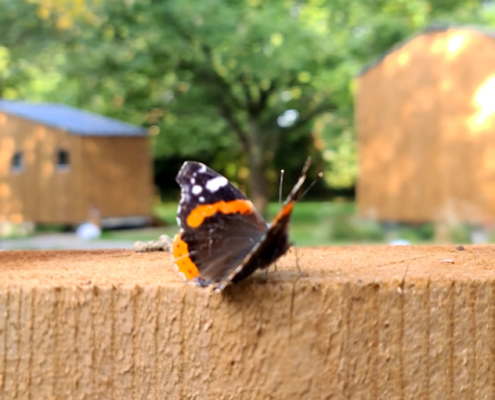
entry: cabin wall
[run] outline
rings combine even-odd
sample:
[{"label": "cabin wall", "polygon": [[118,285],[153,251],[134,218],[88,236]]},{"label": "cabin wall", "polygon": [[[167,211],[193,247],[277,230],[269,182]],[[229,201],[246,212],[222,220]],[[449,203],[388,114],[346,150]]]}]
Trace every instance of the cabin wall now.
[{"label": "cabin wall", "polygon": [[362,75],[358,80],[355,115],[360,159],[360,176],[357,189],[360,216],[381,220],[415,222],[436,221],[486,223],[495,223],[495,109],[493,101],[495,90],[495,40],[472,31],[451,29],[444,32],[425,33],[389,55],[379,64]]},{"label": "cabin wall", "polygon": [[101,218],[113,217],[150,216],[153,193],[153,178],[150,143],[148,137],[82,137],[82,152],[84,161],[82,182],[84,202],[81,212],[91,213],[91,209],[97,209]]},{"label": "cabin wall", "polygon": [[[150,217],[153,193],[151,151],[148,137],[89,137],[69,134],[61,130],[51,128],[8,114],[0,113],[0,222],[5,221],[17,222],[28,221],[43,223],[77,224],[94,217],[94,211],[98,210],[100,218],[140,216]],[[16,151],[22,151],[24,164],[22,171],[12,171],[11,166],[12,157]],[[60,148],[69,151],[69,166],[64,168],[57,167],[57,153]]]},{"label": "cabin wall", "polygon": [[[0,112],[0,222],[7,220],[13,222],[30,221],[52,223],[70,223],[78,221],[79,217],[76,212],[80,195],[78,182],[80,164],[79,137],[70,135],[63,131],[47,127],[25,119]],[[61,169],[56,167],[58,149],[67,149],[70,154],[70,167]],[[21,151],[23,155],[23,170],[14,172],[11,167],[12,157],[16,151]]]}]

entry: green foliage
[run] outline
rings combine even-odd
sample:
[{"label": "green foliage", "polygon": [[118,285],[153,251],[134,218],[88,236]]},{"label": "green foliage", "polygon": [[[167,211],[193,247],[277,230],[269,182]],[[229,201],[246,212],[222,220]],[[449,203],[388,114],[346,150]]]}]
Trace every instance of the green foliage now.
[{"label": "green foliage", "polygon": [[333,241],[349,243],[356,242],[380,242],[384,240],[385,236],[383,231],[379,224],[375,222],[363,222],[348,216],[337,216],[331,221],[329,238]]},{"label": "green foliage", "polygon": [[473,227],[468,226],[466,225],[460,224],[450,228],[449,232],[450,240],[454,243],[471,243],[472,241],[472,237]]},{"label": "green foliage", "polygon": [[[363,66],[402,40],[435,21],[495,25],[495,8],[492,2],[476,0],[310,0],[303,2],[277,0],[266,2],[255,0],[80,1],[72,0],[3,0],[0,4],[0,97],[63,102],[152,128],[154,153],[158,175],[174,174],[173,168],[186,158],[204,160],[242,185],[253,185],[254,168],[270,183],[263,188],[275,187],[278,175],[274,167],[286,169],[288,177],[295,178],[307,153],[313,155],[319,168],[324,169],[326,184],[335,189],[353,187],[357,173],[353,110],[354,78]],[[288,110],[297,110],[299,118],[283,127],[276,121]],[[170,184],[167,178],[156,182]]]},{"label": "green foliage", "polygon": [[37,8],[35,4],[22,1],[10,0],[3,0],[0,4],[0,96],[7,98],[21,98],[26,97],[38,99],[55,88],[57,80],[51,80],[54,69],[49,66],[48,61],[57,64],[60,58],[55,57],[57,44],[57,31],[50,21],[41,20],[37,15]]},{"label": "green foliage", "polygon": [[404,223],[400,224],[392,223],[394,224],[387,224],[386,231],[386,235],[388,240],[390,241],[398,239],[406,240],[411,243],[421,243],[430,242],[434,240],[435,236],[435,226],[433,223],[413,224],[408,224]]}]

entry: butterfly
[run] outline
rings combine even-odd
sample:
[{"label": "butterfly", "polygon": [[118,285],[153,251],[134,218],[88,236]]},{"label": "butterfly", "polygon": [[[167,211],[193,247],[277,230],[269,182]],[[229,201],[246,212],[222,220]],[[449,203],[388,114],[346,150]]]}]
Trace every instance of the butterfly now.
[{"label": "butterfly", "polygon": [[270,223],[266,222],[249,199],[223,176],[201,163],[187,160],[182,166],[176,178],[181,190],[181,197],[178,208],[177,219],[180,230],[174,239],[172,246],[173,257],[178,270],[185,280],[202,287],[213,285],[216,291],[220,292],[229,284],[243,280],[257,270],[267,268],[288,251],[291,245],[289,238],[289,222],[294,205],[300,196],[311,162],[308,158],[296,183],[279,211]]}]

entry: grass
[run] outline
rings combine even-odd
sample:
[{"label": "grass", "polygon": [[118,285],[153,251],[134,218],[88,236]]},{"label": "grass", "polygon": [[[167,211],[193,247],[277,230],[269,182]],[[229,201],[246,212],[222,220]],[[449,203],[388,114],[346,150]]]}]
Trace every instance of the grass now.
[{"label": "grass", "polygon": [[133,241],[146,241],[157,240],[159,236],[163,235],[167,235],[173,238],[176,233],[178,232],[178,228],[175,226],[166,226],[160,227],[138,229],[112,230],[104,230],[100,239],[105,240]]},{"label": "grass", "polygon": [[[356,208],[355,203],[319,202],[301,202],[296,205],[292,215],[290,233],[291,241],[300,246],[313,246],[333,244],[347,244],[351,243],[379,241],[383,239],[380,228],[376,226],[371,227],[365,224],[358,224],[354,219]],[[164,227],[139,230],[111,231],[104,232],[102,239],[121,240],[139,240],[144,241],[156,239],[159,235],[164,234],[173,237],[178,230],[176,222],[177,203],[163,203],[155,206],[154,211],[156,217],[164,223]],[[278,203],[269,204],[268,213],[271,219],[281,207]]]},{"label": "grass", "polygon": [[[290,234],[291,241],[300,246],[338,245],[353,244],[388,243],[394,239],[403,239],[413,244],[426,243],[432,243],[434,239],[434,224],[427,224],[416,226],[397,224],[387,227],[380,223],[361,220],[356,215],[356,204],[352,202],[301,202],[296,205],[293,212],[291,221]],[[154,206],[154,213],[157,219],[162,222],[165,226],[140,229],[114,230],[103,231],[102,240],[143,241],[156,240],[159,236],[165,234],[172,237],[178,232],[176,220],[177,203],[161,203]],[[458,243],[470,243],[470,232],[469,227],[460,226],[451,232],[452,241]],[[269,219],[273,218],[281,207],[278,203],[271,203],[268,209]],[[490,238],[491,242],[495,238]]]},{"label": "grass", "polygon": [[[315,246],[329,244],[334,244],[336,241],[332,234],[333,220],[340,218],[349,219],[355,214],[355,203],[313,202],[302,202],[296,204],[291,218],[290,237],[292,242],[299,246]],[[281,206],[277,202],[269,205],[268,213],[271,218],[276,215]],[[341,242],[351,242],[345,239]]]}]

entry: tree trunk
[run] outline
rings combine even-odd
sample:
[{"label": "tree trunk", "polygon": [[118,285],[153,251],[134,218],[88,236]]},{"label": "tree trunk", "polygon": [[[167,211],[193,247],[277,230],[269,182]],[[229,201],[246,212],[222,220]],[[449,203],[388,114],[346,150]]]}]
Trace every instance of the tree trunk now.
[{"label": "tree trunk", "polygon": [[253,118],[249,118],[249,134],[250,144],[248,152],[248,161],[250,173],[249,178],[250,194],[250,198],[256,208],[261,214],[266,216],[268,201],[267,189],[265,173],[265,163],[262,145],[262,141],[260,135],[258,122]]}]

